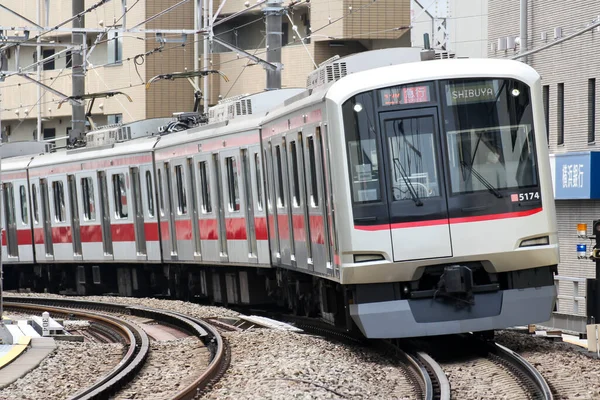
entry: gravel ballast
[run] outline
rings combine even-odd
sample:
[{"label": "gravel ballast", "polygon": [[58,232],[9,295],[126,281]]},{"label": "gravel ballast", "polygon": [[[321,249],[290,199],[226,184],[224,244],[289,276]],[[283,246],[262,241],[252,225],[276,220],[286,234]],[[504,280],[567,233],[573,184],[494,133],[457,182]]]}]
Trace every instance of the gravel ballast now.
[{"label": "gravel ballast", "polygon": [[106,344],[82,342],[62,342],[58,341],[56,350],[42,361],[39,366],[29,373],[5,388],[0,390],[0,399],[15,399],[28,400],[51,399],[64,399],[87,387],[112,369],[119,363],[123,356],[124,347],[120,344]]},{"label": "gravel ballast", "polygon": [[518,353],[535,367],[544,377],[555,393],[554,400],[569,399],[600,399],[600,361],[584,353],[588,350],[583,349],[579,350],[572,345],[566,343],[554,342],[536,336],[507,331],[501,331],[496,334],[495,338],[498,343],[503,345]]},{"label": "gravel ballast", "polygon": [[372,350],[359,347],[331,342],[322,338],[286,331],[258,329],[242,332],[229,332],[224,334],[230,345],[232,357],[230,369],[203,399],[333,399],[416,399],[412,384],[407,378],[399,362],[380,356]]}]

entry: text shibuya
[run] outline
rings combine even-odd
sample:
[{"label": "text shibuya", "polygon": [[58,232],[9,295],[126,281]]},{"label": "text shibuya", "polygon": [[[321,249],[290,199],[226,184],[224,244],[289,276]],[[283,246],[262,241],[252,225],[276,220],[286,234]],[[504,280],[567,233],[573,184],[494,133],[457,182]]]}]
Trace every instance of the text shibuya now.
[{"label": "text shibuya", "polygon": [[469,98],[480,97],[495,96],[493,88],[489,87],[491,88],[486,88],[466,89],[459,91],[452,91],[452,99],[458,99]]}]

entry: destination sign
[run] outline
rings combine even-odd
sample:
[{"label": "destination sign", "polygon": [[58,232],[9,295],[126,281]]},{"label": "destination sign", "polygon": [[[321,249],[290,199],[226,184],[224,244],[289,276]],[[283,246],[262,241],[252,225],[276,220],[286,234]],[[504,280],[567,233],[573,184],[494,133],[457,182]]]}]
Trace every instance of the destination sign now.
[{"label": "destination sign", "polygon": [[425,85],[419,86],[401,86],[390,88],[380,90],[380,98],[382,106],[389,106],[405,104],[422,103],[431,101],[430,97],[429,86]]},{"label": "destination sign", "polygon": [[445,92],[447,104],[451,106],[455,105],[464,104],[496,101],[497,97],[497,89],[495,83],[496,81],[483,81],[478,82],[454,84],[447,84]]}]

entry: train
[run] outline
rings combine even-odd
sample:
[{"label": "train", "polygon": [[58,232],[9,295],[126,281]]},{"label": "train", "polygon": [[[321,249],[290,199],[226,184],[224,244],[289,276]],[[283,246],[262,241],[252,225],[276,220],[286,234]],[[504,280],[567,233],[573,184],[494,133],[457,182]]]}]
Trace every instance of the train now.
[{"label": "train", "polygon": [[14,145],[5,143],[1,169],[2,191],[2,255],[6,289],[18,288],[78,295],[156,296],[251,308],[276,306],[375,338],[407,338],[492,330],[549,320],[555,304],[554,276],[559,259],[557,231],[540,77],[536,71],[522,62],[494,59],[436,59],[420,48],[395,48],[370,51],[326,60],[308,76],[306,88],[286,88],[227,98],[210,108],[206,123],[198,123],[198,113],[182,112],[173,116],[105,126],[87,133],[84,145],[42,152],[37,144]]}]

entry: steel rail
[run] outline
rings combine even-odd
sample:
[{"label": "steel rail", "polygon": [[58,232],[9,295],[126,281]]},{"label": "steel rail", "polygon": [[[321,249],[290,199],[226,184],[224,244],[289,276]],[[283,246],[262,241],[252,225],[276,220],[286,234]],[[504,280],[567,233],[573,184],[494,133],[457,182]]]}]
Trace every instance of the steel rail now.
[{"label": "steel rail", "polygon": [[149,318],[181,329],[199,338],[209,350],[211,354],[209,365],[194,381],[172,395],[174,400],[188,400],[196,397],[224,374],[230,363],[230,352],[225,342],[217,330],[209,322],[188,316],[180,313],[140,306],[130,306],[112,303],[102,303],[83,300],[47,298],[15,297],[10,296],[11,301],[22,303],[30,303],[43,304],[51,306],[59,306],[81,309],[101,311]]},{"label": "steel rail", "polygon": [[112,369],[92,385],[77,392],[68,398],[71,400],[77,400],[107,398],[132,380],[137,372],[144,364],[150,350],[148,336],[142,329],[119,318],[82,311],[66,307],[61,308],[46,305],[26,304],[8,301],[4,304],[10,309],[32,311],[43,310],[55,315],[75,316],[92,321],[100,325],[106,326],[119,334],[129,346],[127,351],[117,366]]}]

